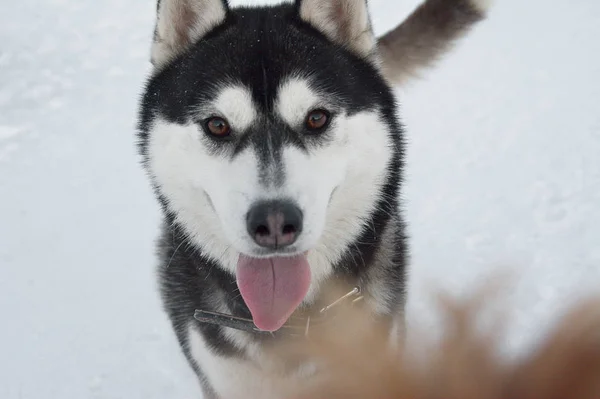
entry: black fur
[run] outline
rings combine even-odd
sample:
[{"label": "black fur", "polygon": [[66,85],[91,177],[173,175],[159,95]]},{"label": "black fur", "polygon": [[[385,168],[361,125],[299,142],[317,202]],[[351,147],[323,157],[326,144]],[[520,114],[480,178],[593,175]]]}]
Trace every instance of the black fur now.
[{"label": "black fur", "polygon": [[[396,102],[391,90],[377,70],[368,62],[329,41],[319,32],[299,19],[296,4],[271,7],[234,9],[229,11],[226,21],[152,77],[145,88],[141,103],[139,119],[139,150],[145,162],[147,157],[149,127],[157,115],[177,123],[187,123],[190,117],[189,109],[216,95],[214,88],[234,77],[252,89],[253,98],[266,115],[270,115],[279,82],[293,72],[311,76],[319,91],[330,95],[333,107],[344,108],[351,114],[375,108],[380,109],[391,130],[394,156],[385,185],[375,210],[355,244],[349,246],[343,260],[336,265],[337,277],[350,280],[360,279],[372,264],[384,229],[394,222],[395,251],[389,268],[382,271],[386,281],[382,281],[394,294],[395,310],[401,310],[404,303],[406,248],[404,229],[398,209],[403,159],[402,128],[396,116]],[[159,278],[164,304],[185,354],[200,377],[202,373],[189,354],[187,339],[187,327],[192,320],[195,309],[213,310],[214,299],[222,296],[235,316],[251,317],[249,311],[238,292],[235,277],[205,257],[187,238],[183,230],[178,224],[159,188],[154,186],[165,215],[163,234],[158,241],[160,261]],[[292,144],[304,150],[327,143],[327,133],[317,136],[300,135],[298,127],[290,127],[275,118],[267,118],[259,131],[246,132],[242,138],[212,143],[214,150],[232,157],[247,146],[254,146],[259,154],[264,168],[279,161],[281,146]],[[214,349],[224,356],[244,356],[224,338],[219,327],[198,324],[199,328]],[[275,146],[272,152],[265,144],[268,134]],[[199,134],[198,140],[212,140]]]}]

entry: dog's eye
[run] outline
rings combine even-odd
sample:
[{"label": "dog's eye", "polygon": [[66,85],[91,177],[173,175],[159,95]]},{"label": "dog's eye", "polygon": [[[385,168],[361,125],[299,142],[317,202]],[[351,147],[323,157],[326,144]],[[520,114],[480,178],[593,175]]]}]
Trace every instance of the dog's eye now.
[{"label": "dog's eye", "polygon": [[330,119],[330,115],[327,111],[323,110],[314,110],[309,112],[307,116],[305,124],[307,129],[312,132],[319,131],[323,129],[327,126]]},{"label": "dog's eye", "polygon": [[229,136],[231,131],[229,123],[225,119],[218,117],[213,117],[208,119],[205,123],[207,131],[212,135],[218,138],[223,138]]}]

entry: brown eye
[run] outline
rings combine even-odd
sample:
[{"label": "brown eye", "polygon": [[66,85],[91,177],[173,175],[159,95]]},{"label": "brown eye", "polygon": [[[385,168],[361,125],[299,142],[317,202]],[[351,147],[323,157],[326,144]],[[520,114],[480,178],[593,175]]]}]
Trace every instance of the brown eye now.
[{"label": "brown eye", "polygon": [[207,120],[206,125],[208,132],[212,135],[216,137],[227,137],[230,133],[230,127],[228,123],[224,118],[214,117]]},{"label": "brown eye", "polygon": [[327,126],[328,122],[329,122],[330,116],[328,112],[323,110],[313,110],[307,115],[306,124],[307,129],[311,131],[315,131],[320,130]]}]

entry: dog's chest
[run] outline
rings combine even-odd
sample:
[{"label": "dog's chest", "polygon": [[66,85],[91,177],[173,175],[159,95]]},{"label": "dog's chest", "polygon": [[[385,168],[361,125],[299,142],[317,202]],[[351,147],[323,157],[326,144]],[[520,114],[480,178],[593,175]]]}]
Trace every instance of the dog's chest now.
[{"label": "dog's chest", "polygon": [[189,328],[189,344],[190,352],[194,360],[198,365],[211,388],[219,399],[280,399],[298,390],[298,388],[307,383],[316,372],[316,365],[307,362],[291,370],[284,371],[275,364],[268,364],[266,355],[263,362],[257,360],[257,355],[251,360],[234,357],[224,357],[216,355],[207,345],[201,334],[195,328]]}]

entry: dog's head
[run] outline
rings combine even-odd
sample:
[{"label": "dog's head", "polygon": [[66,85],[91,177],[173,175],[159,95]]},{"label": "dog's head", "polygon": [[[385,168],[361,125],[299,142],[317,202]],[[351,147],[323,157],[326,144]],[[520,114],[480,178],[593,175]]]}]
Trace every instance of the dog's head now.
[{"label": "dog's head", "polygon": [[[294,4],[271,7],[230,9],[225,0],[160,0],[152,53],[154,71],[143,97],[140,128],[141,147],[146,166],[166,210],[205,254],[236,275],[240,289],[257,322],[265,329],[276,329],[314,286],[329,274],[345,251],[371,221],[378,207],[395,206],[400,153],[400,140],[392,91],[378,70],[376,40],[371,29],[366,0],[299,0]],[[265,305],[263,295],[276,298],[278,302]],[[263,315],[263,307],[283,307]]]}]

